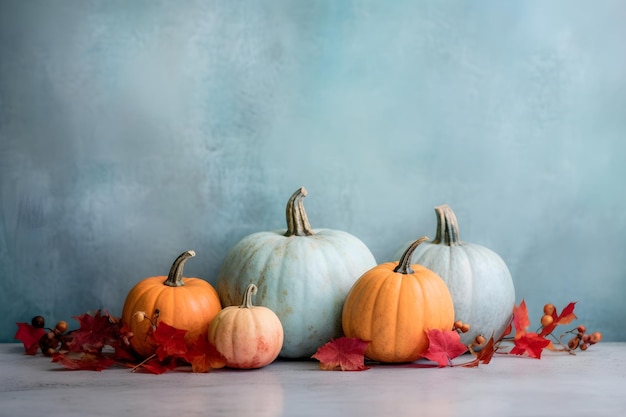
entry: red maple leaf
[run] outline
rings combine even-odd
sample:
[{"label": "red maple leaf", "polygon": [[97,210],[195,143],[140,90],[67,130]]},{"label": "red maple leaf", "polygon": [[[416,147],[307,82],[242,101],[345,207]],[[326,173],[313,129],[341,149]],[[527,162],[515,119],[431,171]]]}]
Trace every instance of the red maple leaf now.
[{"label": "red maple leaf", "polygon": [[556,310],[552,312],[553,321],[550,325],[543,327],[540,333],[541,337],[547,335],[553,332],[555,328],[559,325],[563,325],[571,323],[574,320],[578,318],[574,313],[575,306],[576,302],[570,302],[561,312],[561,313],[557,315]]},{"label": "red maple leaf", "polygon": [[191,345],[184,357],[185,361],[191,364],[193,372],[203,373],[208,372],[212,369],[216,369],[224,367],[226,363],[226,359],[217,349],[214,345],[204,338],[197,338]]},{"label": "red maple leaf", "polygon": [[66,353],[58,352],[52,356],[52,362],[57,362],[64,366],[66,369],[77,370],[84,370],[101,371],[108,368],[115,363],[113,360],[106,356],[99,353],[86,352],[82,353],[76,352],[70,352]]},{"label": "red maple leaf", "polygon": [[437,363],[439,367],[452,366],[452,360],[464,353],[468,350],[467,346],[462,343],[458,332],[451,330],[430,329],[427,333],[429,344],[428,348],[421,356]]},{"label": "red maple leaf", "polygon": [[541,355],[543,349],[550,345],[550,341],[539,335],[533,332],[526,332],[521,336],[516,338],[514,341],[515,346],[511,349],[510,353],[518,355],[526,355],[533,358],[540,359]]},{"label": "red maple leaf", "polygon": [[185,354],[187,354],[188,350],[185,340],[186,330],[180,330],[161,321],[151,335],[156,343],[156,354],[159,360],[163,361],[166,358],[170,356],[184,358]]},{"label": "red maple leaf", "polygon": [[39,340],[48,332],[43,328],[35,327],[30,324],[22,322],[17,323],[18,329],[14,337],[14,338],[22,342],[25,350],[25,353],[29,355],[34,355],[37,353],[39,346]]},{"label": "red maple leaf", "polygon": [[528,310],[524,300],[522,300],[519,306],[514,306],[513,317],[513,325],[516,331],[515,336],[516,339],[523,336],[530,324],[530,321],[528,315]]},{"label": "red maple leaf", "polygon": [[365,351],[370,343],[359,338],[341,337],[333,340],[318,348],[316,352],[312,357],[320,362],[319,367],[323,370],[360,371],[370,369],[364,365],[365,355]]},{"label": "red maple leaf", "polygon": [[100,352],[105,345],[110,344],[117,338],[117,324],[105,313],[103,316],[99,310],[92,315],[88,313],[73,317],[79,322],[79,329],[71,333],[71,340],[68,345],[71,351],[78,352]]},{"label": "red maple leaf", "polygon": [[[158,375],[166,372],[177,367],[177,361],[174,357],[169,357],[164,360],[160,360],[155,356],[150,359],[140,364],[141,368],[147,372]],[[135,371],[140,367],[137,366],[132,369]]]},{"label": "red maple leaf", "polygon": [[477,367],[480,363],[485,364],[489,364],[495,352],[495,341],[492,336],[487,343],[482,347],[480,351],[474,352],[475,356],[474,360],[462,365],[464,367]]}]

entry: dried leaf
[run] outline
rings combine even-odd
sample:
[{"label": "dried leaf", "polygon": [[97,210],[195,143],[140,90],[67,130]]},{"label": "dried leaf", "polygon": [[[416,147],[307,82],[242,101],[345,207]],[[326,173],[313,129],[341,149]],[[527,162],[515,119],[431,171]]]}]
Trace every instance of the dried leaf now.
[{"label": "dried leaf", "polygon": [[[142,363],[140,367],[146,372],[158,375],[162,374],[168,371],[173,369],[177,367],[176,359],[172,358],[167,358],[164,360],[160,360],[156,357],[153,358]],[[134,370],[138,370],[137,366]]]},{"label": "dried leaf", "polygon": [[340,337],[332,340],[319,348],[312,357],[320,362],[319,367],[323,370],[360,371],[370,369],[364,365],[365,355],[365,351],[370,343],[357,338]]},{"label": "dried leaf", "polygon": [[65,368],[73,370],[84,370],[101,371],[108,368],[114,364],[115,362],[107,356],[97,353],[88,352],[84,353],[73,352],[65,353],[58,352],[53,355],[52,362],[57,362],[64,366]]},{"label": "dried leaf", "polygon": [[563,325],[571,323],[574,320],[578,317],[574,314],[575,302],[570,302],[562,311],[559,315],[558,318],[558,324]]},{"label": "dried leaf", "polygon": [[204,338],[197,338],[192,344],[184,357],[185,361],[191,364],[193,372],[204,373],[208,372],[212,369],[216,369],[224,367],[226,363],[226,359],[217,349],[214,345]]},{"label": "dried leaf", "polygon": [[542,336],[532,332],[527,332],[520,337],[515,339],[514,342],[515,346],[511,349],[510,353],[517,355],[525,355],[534,358],[540,359],[541,357],[542,350],[550,344],[550,341]]},{"label": "dried leaf", "polygon": [[523,336],[530,325],[530,321],[528,315],[528,310],[525,301],[526,300],[522,300],[519,306],[514,307],[513,318],[513,325],[516,331],[515,336],[516,339]]},{"label": "dried leaf", "polygon": [[452,360],[464,353],[468,350],[467,346],[462,343],[458,332],[451,330],[446,330],[432,329],[427,332],[427,336],[429,340],[429,348],[421,355],[425,358],[435,362],[441,367],[450,366],[452,365]]},{"label": "dried leaf", "polygon": [[14,337],[14,338],[22,342],[25,350],[25,353],[29,355],[34,355],[37,353],[39,346],[39,340],[48,332],[43,328],[35,327],[27,323],[19,322],[17,323],[18,329]]},{"label": "dried leaf", "polygon": [[558,316],[555,310],[552,314],[553,321],[550,325],[543,327],[540,333],[540,336],[545,336],[551,334],[558,325],[563,325],[571,323],[573,320],[577,319],[576,315],[574,314],[575,302],[570,302],[561,312]]},{"label": "dried leaf", "polygon": [[175,328],[163,322],[160,322],[152,334],[157,346],[156,353],[158,359],[162,361],[169,356],[178,357],[183,357],[188,351],[185,339],[186,332],[188,331]]},{"label": "dried leaf", "polygon": [[71,333],[71,340],[68,345],[71,350],[75,352],[92,352],[96,353],[101,351],[104,346],[109,344],[118,338],[117,333],[118,329],[117,325],[110,318],[108,314],[102,315],[99,309],[93,315],[86,313],[74,317],[79,323],[79,329]]}]

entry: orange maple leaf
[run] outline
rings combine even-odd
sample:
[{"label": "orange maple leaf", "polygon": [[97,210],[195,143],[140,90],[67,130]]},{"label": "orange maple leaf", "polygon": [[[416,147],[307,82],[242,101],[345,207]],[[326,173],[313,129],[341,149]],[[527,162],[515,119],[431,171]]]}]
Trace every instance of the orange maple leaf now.
[{"label": "orange maple leaf", "polygon": [[515,340],[521,337],[525,334],[527,329],[530,325],[530,321],[528,315],[528,310],[526,305],[525,300],[522,300],[519,306],[514,306],[513,317],[513,325],[516,331],[515,336]]},{"label": "orange maple leaf", "polygon": [[514,342],[515,346],[511,349],[510,353],[517,355],[525,355],[533,358],[540,359],[541,357],[542,350],[550,344],[549,340],[533,332],[527,332],[518,338],[516,337]]},{"label": "orange maple leaf", "polygon": [[359,338],[340,337],[332,340],[319,348],[313,356],[311,357],[320,361],[319,367],[323,370],[360,371],[370,369],[364,365],[365,355],[365,351],[370,343]]},{"label": "orange maple leaf", "polygon": [[451,330],[447,330],[443,331],[438,329],[432,329],[427,332],[429,343],[428,348],[421,356],[437,363],[439,367],[452,366],[452,360],[464,353],[468,350],[467,346],[462,343],[458,332]]}]

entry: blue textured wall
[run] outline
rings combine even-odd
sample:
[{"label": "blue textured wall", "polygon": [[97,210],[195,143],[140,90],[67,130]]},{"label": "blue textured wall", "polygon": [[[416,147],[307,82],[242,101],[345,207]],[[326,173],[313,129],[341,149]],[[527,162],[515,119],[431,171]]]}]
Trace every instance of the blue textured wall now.
[{"label": "blue textured wall", "polygon": [[35,314],[44,314],[51,323],[101,307],[119,315],[126,292],[142,277],[166,274],[175,255],[194,248],[199,255],[188,263],[184,274],[213,281],[228,249],[247,233],[284,227],[284,206],[290,194],[302,185],[310,191],[305,203],[312,225],[346,230],[362,239],[382,263],[406,241],[424,235],[435,236],[434,206],[448,202],[458,215],[462,239],[487,246],[499,253],[511,268],[519,300],[526,299],[536,324],[542,304],[576,301],[581,323],[604,332],[607,340],[625,340],[626,251],[626,47],[626,3],[617,0],[493,2],[489,1],[71,1],[1,0],[0,9],[0,341],[12,341],[17,321],[27,321]]}]

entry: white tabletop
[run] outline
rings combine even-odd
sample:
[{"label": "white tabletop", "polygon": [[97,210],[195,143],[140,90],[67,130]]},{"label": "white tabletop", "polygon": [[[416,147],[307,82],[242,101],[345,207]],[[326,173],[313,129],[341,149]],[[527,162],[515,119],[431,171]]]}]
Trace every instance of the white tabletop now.
[{"label": "white tabletop", "polygon": [[186,372],[170,372],[160,375],[131,372],[127,369],[119,367],[98,372],[88,371],[68,371],[44,356],[24,356],[21,344],[0,344],[0,416],[68,417],[77,416],[149,416],[153,417],[216,416],[432,416],[440,417],[455,416],[551,416],[620,416],[626,407],[626,343],[611,343],[603,342],[575,355],[547,353],[539,360],[499,354],[489,364],[474,368],[412,368],[400,366],[378,366],[359,372],[320,371],[316,361],[278,361],[262,369],[249,371],[222,369],[205,374]]}]

